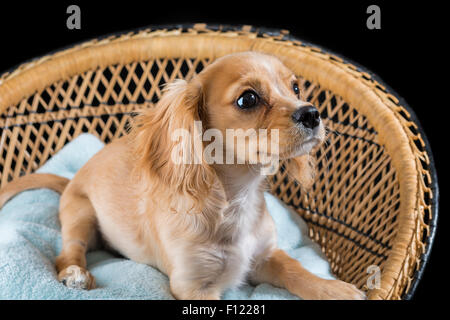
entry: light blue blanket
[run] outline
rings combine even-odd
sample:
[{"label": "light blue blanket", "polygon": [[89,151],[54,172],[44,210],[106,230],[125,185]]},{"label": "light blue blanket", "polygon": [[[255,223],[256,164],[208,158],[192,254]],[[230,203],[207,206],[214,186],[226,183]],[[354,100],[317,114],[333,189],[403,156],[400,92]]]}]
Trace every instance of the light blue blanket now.
[{"label": "light blue blanket", "polygon": [[[0,299],[173,299],[169,289],[168,277],[152,267],[115,256],[105,251],[90,252],[87,256],[88,268],[96,279],[97,288],[89,291],[69,289],[57,281],[54,261],[62,246],[58,215],[59,195],[51,190],[41,189],[21,193],[7,203],[0,212]],[[307,237],[307,227],[304,221],[294,212],[286,207],[277,199],[269,194],[265,194],[267,206],[276,224],[278,235],[278,245],[303,264],[310,271],[323,278],[334,279],[328,263],[321,252],[319,247]],[[71,178],[84,163],[104,146],[95,136],[83,134],[67,145],[46,163],[38,172],[52,173]],[[222,299],[298,299],[287,291],[267,284],[255,286],[245,285],[237,289],[227,291],[223,294]]]}]

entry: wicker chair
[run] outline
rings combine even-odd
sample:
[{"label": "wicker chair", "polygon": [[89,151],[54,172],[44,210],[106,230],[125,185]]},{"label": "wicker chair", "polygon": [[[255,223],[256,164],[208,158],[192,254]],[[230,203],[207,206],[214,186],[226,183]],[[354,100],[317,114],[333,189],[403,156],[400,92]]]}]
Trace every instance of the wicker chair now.
[{"label": "wicker chair", "polygon": [[[330,132],[328,142],[317,152],[318,178],[312,190],[307,194],[281,170],[270,180],[273,193],[297,211],[308,224],[311,238],[321,245],[337,277],[367,290],[370,299],[406,299],[411,297],[420,278],[430,251],[436,227],[438,189],[431,151],[426,138],[412,110],[390,89],[361,67],[290,36],[287,31],[278,31],[249,27],[211,26],[198,24],[149,28],[93,40],[26,63],[0,77],[0,122],[1,138],[0,181],[2,186],[14,178],[34,171],[68,142],[83,132],[93,133],[106,143],[126,133],[127,124],[137,109],[151,106],[160,98],[162,85],[176,78],[189,79],[218,57],[237,51],[256,50],[276,55],[299,76],[307,99],[317,106]],[[366,286],[372,265],[380,267],[381,279],[378,289]]]}]

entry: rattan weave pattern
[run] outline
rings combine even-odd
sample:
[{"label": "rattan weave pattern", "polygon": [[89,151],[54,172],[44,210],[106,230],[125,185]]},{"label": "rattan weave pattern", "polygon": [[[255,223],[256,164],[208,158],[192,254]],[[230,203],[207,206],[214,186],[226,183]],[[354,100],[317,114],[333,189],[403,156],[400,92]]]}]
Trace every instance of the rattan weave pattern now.
[{"label": "rattan weave pattern", "polygon": [[219,56],[236,51],[255,50],[271,53],[279,57],[299,75],[304,96],[318,107],[329,131],[327,141],[317,152],[317,180],[312,190],[307,193],[281,169],[271,180],[272,192],[295,209],[308,222],[311,237],[319,243],[331,263],[333,271],[342,279],[365,289],[369,266],[376,265],[381,268],[381,288],[368,291],[371,299],[400,299],[408,292],[427,249],[427,239],[430,235],[433,207],[432,176],[430,172],[430,158],[418,127],[411,119],[409,112],[399,104],[399,100],[369,74],[333,55],[289,37],[286,32],[275,33],[260,31],[248,26],[237,28],[195,25],[156,29],[148,29],[88,42],[30,62],[0,77],[0,181],[2,186],[15,177],[34,171],[68,142],[83,132],[91,132],[107,143],[125,133],[134,114],[141,108],[151,108],[159,99],[163,85],[177,78],[189,79]]}]

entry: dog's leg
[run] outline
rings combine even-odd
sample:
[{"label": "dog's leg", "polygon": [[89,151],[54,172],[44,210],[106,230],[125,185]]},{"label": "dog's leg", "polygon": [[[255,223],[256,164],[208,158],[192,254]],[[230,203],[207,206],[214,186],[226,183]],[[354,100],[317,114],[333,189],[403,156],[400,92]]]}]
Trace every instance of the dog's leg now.
[{"label": "dog's leg", "polygon": [[220,300],[221,291],[216,288],[214,289],[203,289],[199,288],[193,289],[192,288],[179,286],[172,281],[170,281],[171,292],[174,297],[178,300]]},{"label": "dog's leg", "polygon": [[285,288],[292,293],[304,299],[311,300],[360,300],[365,299],[364,293],[351,284],[338,280],[328,280],[317,277],[308,271],[296,260],[292,258],[285,252],[279,249],[275,249],[271,254],[268,259],[257,265],[250,277],[251,281],[257,283],[269,283],[275,286]]},{"label": "dog's leg", "polygon": [[176,272],[179,270],[175,270],[175,272],[172,271],[169,277],[170,279],[170,289],[172,294],[176,299],[181,300],[219,300],[221,295],[222,290],[217,284],[213,283],[205,283],[205,281],[197,280],[188,278],[184,272]]},{"label": "dog's leg", "polygon": [[86,269],[86,259],[85,255],[89,244],[94,238],[96,221],[94,209],[88,199],[82,196],[65,193],[61,199],[60,218],[62,229],[63,248],[56,260],[56,267],[58,274],[58,280],[70,288],[83,289],[93,289],[95,286],[95,281],[92,275]]}]

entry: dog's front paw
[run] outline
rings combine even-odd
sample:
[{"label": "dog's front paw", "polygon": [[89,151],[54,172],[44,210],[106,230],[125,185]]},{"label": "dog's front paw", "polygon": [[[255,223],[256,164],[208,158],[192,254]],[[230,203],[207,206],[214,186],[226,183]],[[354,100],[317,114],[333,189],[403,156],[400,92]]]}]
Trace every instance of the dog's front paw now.
[{"label": "dog's front paw", "polygon": [[366,294],[353,285],[340,280],[323,280],[318,288],[317,295],[314,299],[327,300],[366,300]]},{"label": "dog's front paw", "polygon": [[62,270],[58,275],[58,280],[62,283],[69,288],[76,289],[90,290],[95,288],[95,280],[89,271],[76,265],[72,265]]}]

